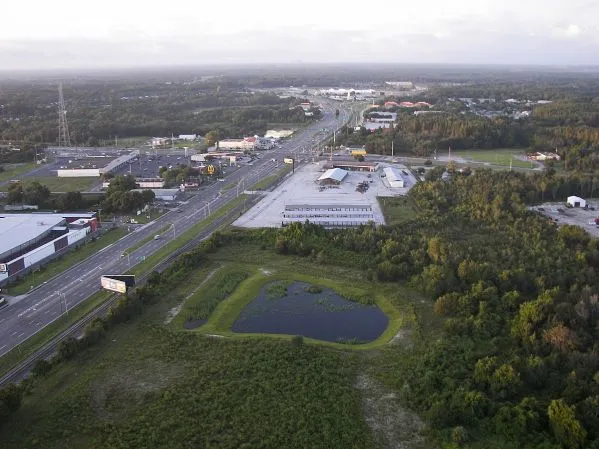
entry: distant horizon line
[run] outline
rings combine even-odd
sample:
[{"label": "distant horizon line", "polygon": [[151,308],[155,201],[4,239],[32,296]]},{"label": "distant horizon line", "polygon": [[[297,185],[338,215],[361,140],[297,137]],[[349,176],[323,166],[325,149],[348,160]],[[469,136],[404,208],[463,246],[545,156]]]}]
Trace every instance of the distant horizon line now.
[{"label": "distant horizon line", "polygon": [[512,69],[550,69],[562,71],[567,70],[599,70],[599,64],[550,64],[494,63],[458,63],[436,62],[310,62],[294,61],[292,62],[227,62],[196,64],[178,64],[156,65],[80,67],[29,68],[0,68],[0,74],[21,73],[44,73],[48,74],[70,72],[113,72],[187,70],[248,67],[255,68],[264,68],[283,67],[287,68],[316,67],[345,67],[349,66],[390,67],[412,67],[416,68],[424,67],[466,68],[473,67],[477,68]]}]

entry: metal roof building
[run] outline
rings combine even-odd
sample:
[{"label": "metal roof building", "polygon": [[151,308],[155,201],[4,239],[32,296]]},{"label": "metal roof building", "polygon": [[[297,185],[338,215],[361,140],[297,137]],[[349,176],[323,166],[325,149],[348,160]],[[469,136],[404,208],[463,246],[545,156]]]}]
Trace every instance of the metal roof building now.
[{"label": "metal roof building", "polygon": [[385,167],[384,170],[385,176],[389,183],[390,187],[395,188],[404,188],[404,182],[403,178],[401,174],[398,170],[392,167]]},{"label": "metal roof building", "polygon": [[27,247],[42,241],[48,237],[54,227],[65,223],[66,219],[60,215],[48,214],[8,214],[4,215],[0,215],[0,260],[8,260],[14,254],[18,253]]},{"label": "metal roof building", "polygon": [[322,184],[340,184],[347,175],[348,173],[347,171],[339,168],[333,168],[328,170],[322,175],[317,179]]}]

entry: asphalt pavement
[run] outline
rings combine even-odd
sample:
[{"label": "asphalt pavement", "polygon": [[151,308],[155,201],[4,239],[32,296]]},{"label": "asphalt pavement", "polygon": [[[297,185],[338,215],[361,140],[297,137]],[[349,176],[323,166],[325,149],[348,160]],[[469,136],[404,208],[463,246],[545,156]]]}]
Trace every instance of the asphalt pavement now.
[{"label": "asphalt pavement", "polygon": [[[225,182],[217,182],[209,185],[178,208],[181,212],[174,210],[139,228],[42,285],[28,294],[12,300],[8,305],[0,310],[0,356],[17,346],[101,289],[100,276],[104,274],[120,274],[125,272],[191,227],[232,200],[255,183],[275,172],[284,157],[306,153],[315,143],[314,139],[324,139],[323,127],[330,132],[348,119],[348,111],[342,111],[339,119],[335,118],[333,107],[328,107],[321,120],[300,131],[292,138],[282,143],[281,147],[259,153],[261,158],[255,160],[252,165],[246,165],[227,173]],[[152,239],[129,255],[122,258],[123,253],[138,242],[158,234],[166,226],[172,226],[159,240]],[[222,187],[236,182],[240,187],[222,191]]]}]

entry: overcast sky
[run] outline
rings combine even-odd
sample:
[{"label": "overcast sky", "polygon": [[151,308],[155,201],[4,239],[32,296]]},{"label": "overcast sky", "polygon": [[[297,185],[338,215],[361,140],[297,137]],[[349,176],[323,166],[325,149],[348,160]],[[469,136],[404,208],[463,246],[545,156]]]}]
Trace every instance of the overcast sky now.
[{"label": "overcast sky", "polygon": [[599,0],[425,0],[407,1],[395,0],[361,1],[303,0],[286,2],[279,0],[139,0],[53,0],[12,0],[3,3],[0,30],[0,69],[32,69],[190,65],[230,63],[346,62],[590,65],[599,64]]}]

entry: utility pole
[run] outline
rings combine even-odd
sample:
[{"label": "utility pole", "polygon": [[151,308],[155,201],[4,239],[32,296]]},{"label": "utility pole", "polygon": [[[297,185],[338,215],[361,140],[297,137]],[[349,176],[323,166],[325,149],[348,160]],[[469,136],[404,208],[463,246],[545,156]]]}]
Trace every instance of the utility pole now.
[{"label": "utility pole", "polygon": [[394,142],[392,139],[391,146],[391,155],[393,159],[394,156]]},{"label": "utility pole", "polygon": [[174,240],[176,236],[176,234],[175,225],[176,224],[172,223],[173,237]]}]

